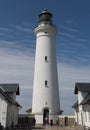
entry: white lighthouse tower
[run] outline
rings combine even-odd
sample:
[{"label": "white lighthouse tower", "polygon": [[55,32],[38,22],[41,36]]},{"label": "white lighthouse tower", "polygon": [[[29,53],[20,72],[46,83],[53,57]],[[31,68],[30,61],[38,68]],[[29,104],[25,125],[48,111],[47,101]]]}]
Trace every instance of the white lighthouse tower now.
[{"label": "white lighthouse tower", "polygon": [[58,85],[57,65],[56,56],[56,47],[55,43],[56,33],[56,28],[53,23],[51,17],[52,19],[52,14],[46,10],[45,10],[39,14],[39,21],[37,27],[35,28],[36,40],[36,50],[35,65],[34,80],[33,97],[32,108],[32,112],[35,116],[36,122],[36,124],[43,124],[45,121],[46,118],[50,124],[50,121],[54,121],[52,122],[55,123],[56,119],[60,112],[59,92]]}]

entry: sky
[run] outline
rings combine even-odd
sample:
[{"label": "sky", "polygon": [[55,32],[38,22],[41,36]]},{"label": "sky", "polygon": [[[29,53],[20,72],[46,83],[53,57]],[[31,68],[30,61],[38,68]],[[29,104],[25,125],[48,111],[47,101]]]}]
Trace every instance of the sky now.
[{"label": "sky", "polygon": [[45,9],[46,9],[53,14],[53,23],[57,26],[56,47],[57,58],[58,76],[59,85],[60,101],[60,106],[64,113],[62,114],[74,114],[74,109],[73,111],[72,106],[77,100],[77,95],[74,94],[75,83],[80,82],[90,82],[90,0],[35,0],[0,0],[0,83],[19,83],[20,89],[20,96],[17,97],[17,100],[23,108],[20,111],[20,113],[25,113],[26,110],[32,107],[32,102],[33,84],[35,57],[36,42],[36,38],[34,33],[34,29],[38,23],[38,15]]}]

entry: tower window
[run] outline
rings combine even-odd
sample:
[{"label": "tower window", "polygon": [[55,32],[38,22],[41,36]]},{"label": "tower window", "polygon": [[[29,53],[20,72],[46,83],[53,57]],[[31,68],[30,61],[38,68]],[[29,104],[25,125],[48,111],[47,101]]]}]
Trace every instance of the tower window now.
[{"label": "tower window", "polygon": [[47,25],[46,21],[45,24],[46,25]]},{"label": "tower window", "polygon": [[48,83],[48,82],[46,79],[45,84],[46,87]]},{"label": "tower window", "polygon": [[47,56],[45,56],[45,61],[47,61]]},{"label": "tower window", "polygon": [[45,105],[47,105],[47,102],[45,102]]}]

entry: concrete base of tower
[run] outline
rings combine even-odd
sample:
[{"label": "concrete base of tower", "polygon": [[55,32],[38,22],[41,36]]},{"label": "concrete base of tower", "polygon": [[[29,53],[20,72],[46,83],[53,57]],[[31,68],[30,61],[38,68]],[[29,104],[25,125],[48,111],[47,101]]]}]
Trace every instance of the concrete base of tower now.
[{"label": "concrete base of tower", "polygon": [[43,124],[43,115],[35,115],[36,123],[37,124]]},{"label": "concrete base of tower", "polygon": [[57,119],[58,121],[59,114],[56,114],[52,113],[46,116],[43,114],[36,114],[34,115],[36,120],[36,124],[39,125],[40,124],[41,125],[52,124],[56,124]]}]

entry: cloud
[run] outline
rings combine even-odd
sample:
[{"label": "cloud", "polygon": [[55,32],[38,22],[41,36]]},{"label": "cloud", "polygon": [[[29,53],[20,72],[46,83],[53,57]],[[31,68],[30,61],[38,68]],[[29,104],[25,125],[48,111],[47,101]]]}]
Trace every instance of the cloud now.
[{"label": "cloud", "polygon": [[[29,33],[33,33],[33,28],[29,27],[26,27],[26,23],[25,26],[21,25],[12,25],[14,24],[10,25],[12,28],[12,29],[23,32],[31,34]],[[27,25],[28,25],[28,24],[27,23]]]},{"label": "cloud", "polygon": [[60,31],[58,32],[57,41],[57,53],[58,61],[60,61],[66,63],[74,64],[78,65],[76,64],[81,65],[90,64],[90,58],[89,43],[90,41],[89,40],[82,31],[78,29],[78,26],[68,23],[68,24],[63,25],[60,27]]},{"label": "cloud", "polygon": [[[33,80],[34,74],[34,55],[31,54],[27,55],[27,53],[18,53],[17,55],[13,55],[12,51],[10,49],[9,51],[11,51],[12,52],[8,54],[8,51],[6,51],[6,48],[5,50],[0,48],[0,83],[19,83],[20,87],[20,97],[19,95],[17,99],[18,101],[22,106],[24,108],[20,111],[24,113],[25,113],[25,109],[28,107],[25,108],[25,106],[31,107],[29,106],[31,106],[32,96]],[[27,103],[28,100],[31,103]],[[16,52],[17,54],[17,51]]]},{"label": "cloud", "polygon": [[5,32],[7,32],[11,30],[10,28],[4,27],[0,27],[0,31]]},{"label": "cloud", "polygon": [[19,25],[8,25],[8,27],[0,27],[1,30],[0,35],[0,47],[5,49],[8,50],[10,49],[14,51],[13,52],[21,50],[20,51],[20,52],[23,51],[25,52],[26,50],[28,54],[29,53],[29,49],[32,51],[34,51],[35,47],[35,41],[33,27],[29,26],[30,25],[25,23],[23,26],[23,24]]},{"label": "cloud", "polygon": [[80,42],[84,42],[85,43],[89,42],[89,40],[84,38],[77,38],[76,40]]},{"label": "cloud", "polygon": [[64,21],[65,24],[70,25],[77,26],[78,24],[78,23],[72,20],[68,20]]},{"label": "cloud", "polygon": [[30,39],[32,40],[27,40],[29,39],[25,40],[17,40],[19,41],[13,40],[0,40],[0,47],[1,47],[5,49],[6,48],[9,49],[7,48],[11,49],[9,48],[13,49],[17,49],[18,51],[23,49],[24,50],[28,48],[33,49],[35,48],[34,40]]},{"label": "cloud", "polygon": [[63,110],[64,108],[64,113],[67,114],[73,114],[73,111],[72,106],[75,102],[77,99],[77,95],[74,95],[74,90],[76,81],[77,82],[90,82],[90,66],[76,66],[64,63],[58,63],[58,69],[59,85],[60,96],[61,106]]},{"label": "cloud", "polygon": [[68,38],[74,38],[76,36],[74,35],[73,35],[67,32],[61,32],[60,35],[63,36],[67,37]]},{"label": "cloud", "polygon": [[81,31],[75,28],[72,28],[68,26],[61,26],[61,28],[66,30],[67,31],[74,33],[78,33],[83,34],[80,32]]}]

